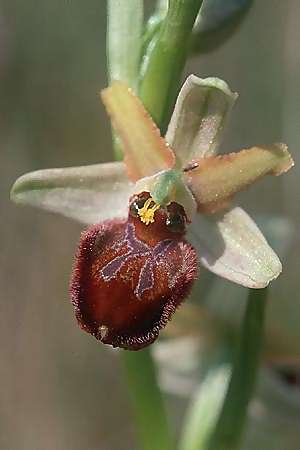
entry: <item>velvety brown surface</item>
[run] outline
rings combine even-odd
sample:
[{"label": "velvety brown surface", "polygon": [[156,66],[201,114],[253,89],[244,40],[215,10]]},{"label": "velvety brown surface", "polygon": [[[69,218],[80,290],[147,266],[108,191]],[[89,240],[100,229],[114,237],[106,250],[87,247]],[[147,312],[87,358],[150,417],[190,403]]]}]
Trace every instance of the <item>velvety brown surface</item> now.
[{"label": "velvety brown surface", "polygon": [[169,231],[166,225],[166,213],[160,209],[155,214],[155,222],[148,225],[143,224],[139,217],[129,216],[128,221],[111,221],[93,226],[82,235],[73,271],[70,290],[77,318],[82,327],[104,343],[133,350],[137,350],[151,344],[157,337],[160,329],[165,326],[177,307],[187,295],[197,274],[197,256],[192,246],[185,241],[183,235]]}]

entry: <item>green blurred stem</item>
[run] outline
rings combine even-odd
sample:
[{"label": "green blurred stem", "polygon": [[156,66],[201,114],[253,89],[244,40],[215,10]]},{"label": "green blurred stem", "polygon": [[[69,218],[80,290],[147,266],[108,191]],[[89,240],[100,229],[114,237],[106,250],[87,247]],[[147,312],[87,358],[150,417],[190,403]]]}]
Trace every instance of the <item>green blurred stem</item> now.
[{"label": "green blurred stem", "polygon": [[152,45],[148,46],[147,54],[144,57],[139,93],[147,110],[161,129],[162,134],[164,134],[177,96],[180,80],[187,56],[189,43],[193,26],[203,0],[169,0],[169,8],[166,16]]},{"label": "green blurred stem", "polygon": [[220,414],[208,445],[204,450],[235,450],[239,448],[240,441],[246,420],[249,402],[252,396],[255,384],[263,338],[264,323],[267,294],[267,288],[258,290],[249,290],[246,310],[242,325],[241,335],[231,377],[226,395]]},{"label": "green blurred stem", "polygon": [[118,0],[107,0],[107,54],[108,76],[110,82],[113,80],[121,80],[125,82],[134,89],[136,89],[139,71],[140,55],[142,38],[143,24],[143,0],[132,0],[128,1]]},{"label": "green blurred stem", "polygon": [[[107,0],[107,36],[106,40],[108,77],[110,83],[113,80],[121,80],[127,83],[130,87],[136,91],[138,82],[141,47],[142,43],[143,19],[143,0]],[[116,159],[122,159],[121,144],[116,134],[112,129],[114,153]]]},{"label": "green blurred stem", "polygon": [[231,366],[228,360],[228,352],[225,351],[225,355],[220,352],[217,359],[213,360],[197,389],[194,393],[187,411],[179,444],[179,450],[203,450],[207,448],[207,444],[216,424],[221,410],[226,393],[231,373]]},{"label": "green blurred stem", "polygon": [[264,321],[267,293],[267,289],[261,290],[249,290],[246,309],[234,358],[231,355],[232,351],[228,352],[229,348],[225,347],[215,355],[201,384],[198,391],[194,395],[188,411],[179,446],[179,450],[238,450],[247,416],[248,406],[252,396],[259,364],[260,351],[263,339]]},{"label": "green blurred stem", "polygon": [[173,449],[172,441],[170,436],[168,424],[162,397],[157,381],[155,366],[151,353],[149,349],[145,349],[137,352],[125,351],[122,352],[123,362],[126,370],[128,385],[134,411],[140,445],[139,449],[148,450],[169,450]]}]

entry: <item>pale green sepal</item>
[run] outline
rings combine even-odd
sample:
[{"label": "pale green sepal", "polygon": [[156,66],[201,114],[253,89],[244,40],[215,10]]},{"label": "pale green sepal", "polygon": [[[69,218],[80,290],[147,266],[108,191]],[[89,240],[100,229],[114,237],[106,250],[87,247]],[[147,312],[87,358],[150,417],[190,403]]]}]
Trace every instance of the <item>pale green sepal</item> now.
[{"label": "pale green sepal", "polygon": [[115,162],[88,166],[41,170],[22,175],[15,183],[11,192],[13,202],[30,205],[60,214],[86,224],[97,223],[107,219],[122,218],[127,217],[128,211],[128,202],[134,188],[133,184],[129,182],[123,162]]},{"label": "pale green sepal", "polygon": [[238,95],[236,93],[232,93],[228,86],[223,80],[216,78],[209,78],[203,79],[199,78],[194,75],[190,75],[185,82],[179,94],[171,120],[166,135],[166,139],[176,154],[178,166],[183,167],[193,160],[213,155],[216,153],[228,116]]},{"label": "pale green sepal", "polygon": [[197,210],[196,202],[190,190],[183,181],[182,173],[176,170],[171,169],[159,172],[153,176],[145,177],[137,181],[135,185],[135,193],[139,193],[145,191],[150,192],[151,196],[156,203],[163,206],[168,204],[171,202],[178,202],[185,210],[188,220],[191,222]]},{"label": "pale green sepal", "polygon": [[278,277],[282,270],[281,262],[269,245],[261,232],[254,222],[242,208],[235,207],[223,214],[208,216],[197,214],[194,219],[189,231],[188,240],[198,249],[200,262],[208,269],[216,274],[236,283],[251,288],[262,288],[268,285],[270,281]]},{"label": "pale green sepal", "polygon": [[108,0],[108,21],[107,44],[108,70],[110,81],[116,80],[120,80],[126,83],[136,91],[139,72],[139,67],[141,48],[141,39],[143,28],[143,0],[132,0],[128,1],[120,0]]}]

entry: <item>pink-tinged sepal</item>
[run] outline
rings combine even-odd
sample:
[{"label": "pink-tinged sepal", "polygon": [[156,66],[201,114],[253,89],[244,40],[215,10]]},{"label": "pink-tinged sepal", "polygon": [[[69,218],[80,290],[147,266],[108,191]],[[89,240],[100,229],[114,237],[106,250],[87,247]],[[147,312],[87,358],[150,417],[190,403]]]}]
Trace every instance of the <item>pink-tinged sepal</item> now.
[{"label": "pink-tinged sepal", "polygon": [[[129,220],[109,221],[93,226],[83,233],[77,254],[70,287],[72,300],[78,322],[82,328],[104,343],[131,350],[138,350],[152,343],[157,337],[161,328],[165,326],[178,306],[188,294],[197,273],[197,259],[196,252],[180,233],[169,231],[163,220],[167,212],[158,210],[156,223],[141,227],[141,221],[133,215],[129,215]],[[153,225],[152,233],[149,232]]]}]

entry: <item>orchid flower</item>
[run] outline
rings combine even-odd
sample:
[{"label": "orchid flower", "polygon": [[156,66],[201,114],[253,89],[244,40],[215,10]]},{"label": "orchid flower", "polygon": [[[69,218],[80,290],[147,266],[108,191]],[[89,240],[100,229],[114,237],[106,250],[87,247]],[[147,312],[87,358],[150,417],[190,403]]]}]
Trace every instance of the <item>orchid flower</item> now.
[{"label": "orchid flower", "polygon": [[12,197],[15,202],[37,206],[92,225],[82,234],[75,261],[70,290],[76,316],[81,327],[104,343],[137,351],[153,342],[181,303],[187,297],[198,274],[198,262],[216,274],[249,288],[263,288],[281,273],[281,263],[254,222],[243,209],[230,205],[233,195],[267,174],[280,175],[294,164],[285,144],[256,147],[224,155],[216,155],[224,127],[236,98],[224,81],[216,78],[201,79],[191,74],[180,91],[166,135],[164,139],[139,99],[123,82],[115,81],[101,92],[101,96],[122,145],[125,162],[114,162],[89,166],[36,171],[20,177],[13,186]]}]

